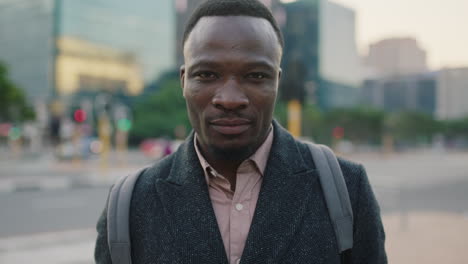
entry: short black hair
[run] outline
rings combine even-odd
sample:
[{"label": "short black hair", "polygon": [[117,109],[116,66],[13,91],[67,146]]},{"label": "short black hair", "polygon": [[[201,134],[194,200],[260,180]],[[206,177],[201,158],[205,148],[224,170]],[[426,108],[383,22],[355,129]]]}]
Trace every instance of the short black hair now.
[{"label": "short black hair", "polygon": [[246,16],[262,18],[266,19],[272,26],[277,36],[280,46],[283,47],[284,43],[282,34],[275,19],[269,9],[264,4],[257,0],[207,0],[197,7],[188,20],[184,30],[182,46],[182,49],[189,35],[197,23],[202,17],[209,16]]}]

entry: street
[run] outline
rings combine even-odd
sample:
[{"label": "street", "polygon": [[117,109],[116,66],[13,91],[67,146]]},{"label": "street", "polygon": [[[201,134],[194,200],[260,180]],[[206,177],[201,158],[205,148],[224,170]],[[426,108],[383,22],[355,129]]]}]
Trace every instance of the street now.
[{"label": "street", "polygon": [[97,187],[95,188],[82,188],[66,190],[53,190],[41,192],[35,191],[17,192],[6,194],[0,194],[0,208],[2,208],[2,213],[0,216],[1,227],[0,232],[0,237],[6,237],[47,232],[57,232],[69,230],[93,228],[96,224],[97,218],[102,211],[107,197],[108,188],[104,187]]},{"label": "street", "polygon": [[[92,263],[95,235],[95,224],[103,208],[110,185],[115,179],[151,162],[143,157],[138,158],[138,154],[132,152],[133,159],[139,161],[123,166],[112,165],[103,170],[95,160],[76,166],[72,163],[58,164],[54,161],[30,162],[19,168],[20,162],[3,162],[0,179],[0,206],[1,210],[0,219],[0,263]],[[449,253],[454,261],[442,263],[466,263],[467,257],[456,251],[468,242],[468,153],[439,153],[423,152],[386,156],[375,154],[353,154],[346,157],[364,164],[381,207],[387,235],[387,247],[390,263],[415,263],[418,255],[408,247],[411,243],[418,244],[420,250],[434,252],[433,260],[445,260]],[[442,244],[442,248],[435,248],[434,243]],[[431,241],[431,236],[438,237],[438,241]],[[438,236],[437,232],[450,235]]]}]

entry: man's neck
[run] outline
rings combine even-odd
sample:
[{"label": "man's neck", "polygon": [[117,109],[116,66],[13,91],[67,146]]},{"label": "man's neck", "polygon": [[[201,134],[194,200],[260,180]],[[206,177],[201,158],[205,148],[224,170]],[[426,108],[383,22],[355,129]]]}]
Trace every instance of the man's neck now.
[{"label": "man's neck", "polygon": [[206,161],[210,166],[224,177],[230,181],[232,189],[235,187],[237,171],[240,165],[247,159],[256,153],[260,147],[264,144],[265,140],[267,139],[273,128],[271,125],[264,138],[254,146],[250,148],[245,151],[228,151],[224,152],[214,150],[202,145],[200,141],[196,138],[197,147]]},{"label": "man's neck", "polygon": [[235,186],[236,175],[238,168],[243,161],[254,153],[248,153],[244,155],[237,158],[223,158],[223,155],[219,155],[212,151],[206,151],[199,143],[198,145],[199,149],[201,153],[210,166],[212,167],[219,173],[224,177],[229,180],[230,184]]}]

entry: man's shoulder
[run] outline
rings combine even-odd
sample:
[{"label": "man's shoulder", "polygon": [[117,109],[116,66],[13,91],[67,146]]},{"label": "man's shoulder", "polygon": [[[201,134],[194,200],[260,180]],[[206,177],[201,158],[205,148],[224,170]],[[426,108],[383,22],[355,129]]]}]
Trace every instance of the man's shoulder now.
[{"label": "man's shoulder", "polygon": [[[363,165],[354,161],[344,158],[340,156],[335,154],[336,156],[344,177],[345,181],[347,185],[348,189],[352,189],[357,188],[360,183],[362,182],[363,178],[367,178],[365,170]],[[297,146],[302,154],[304,161],[309,169],[317,169],[314,163],[308,147],[306,143],[301,141],[296,141]]]},{"label": "man's shoulder", "polygon": [[359,189],[359,187],[363,182],[367,182],[367,176],[363,165],[359,163],[340,157],[337,157],[344,178],[348,188],[348,190],[353,191],[353,189]]},{"label": "man's shoulder", "polygon": [[343,174],[350,175],[361,175],[364,171],[364,167],[363,165],[359,163],[340,156],[337,156],[337,159],[343,172]]},{"label": "man's shoulder", "polygon": [[[375,200],[374,196],[366,171],[363,165],[354,161],[349,160],[349,159],[338,156],[337,155],[337,159],[345,181],[349,196],[354,212],[357,212],[359,207],[359,199],[371,200]],[[310,164],[306,165],[311,169],[316,169],[315,164],[313,164],[312,156],[311,155],[306,144],[298,141],[297,145],[301,152],[305,162]]]}]

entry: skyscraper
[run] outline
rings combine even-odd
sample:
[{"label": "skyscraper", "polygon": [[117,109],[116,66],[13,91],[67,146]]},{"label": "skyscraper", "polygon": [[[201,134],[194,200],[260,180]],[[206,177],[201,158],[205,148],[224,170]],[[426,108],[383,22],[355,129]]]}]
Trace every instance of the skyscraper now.
[{"label": "skyscraper", "polygon": [[52,92],[52,80],[53,52],[54,42],[52,37],[54,28],[53,27],[54,17],[53,0],[4,0],[0,2],[0,61],[6,63],[12,80],[20,87],[24,88],[28,98],[36,100],[45,100]]},{"label": "skyscraper", "polygon": [[357,101],[362,78],[361,69],[355,38],[355,12],[350,9],[326,0],[300,0],[284,4],[286,20],[282,28],[285,39],[285,45],[282,68],[284,73],[281,88],[283,96],[289,97],[288,93],[299,93],[298,96],[313,101],[324,109],[354,105]]},{"label": "skyscraper", "polygon": [[176,67],[180,67],[184,63],[182,47],[182,41],[184,28],[187,21],[191,14],[199,4],[206,0],[174,0],[175,9],[176,15],[176,21],[175,44],[175,50],[174,55],[176,63]]}]

